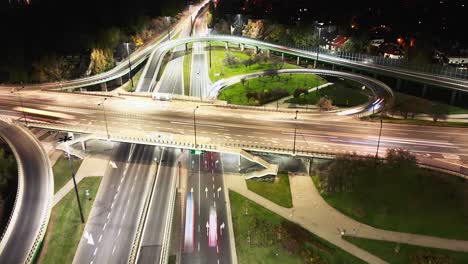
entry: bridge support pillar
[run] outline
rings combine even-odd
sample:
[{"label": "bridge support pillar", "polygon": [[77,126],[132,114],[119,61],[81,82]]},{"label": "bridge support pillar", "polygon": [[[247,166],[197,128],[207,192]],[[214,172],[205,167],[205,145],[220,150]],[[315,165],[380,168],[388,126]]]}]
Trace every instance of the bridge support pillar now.
[{"label": "bridge support pillar", "polygon": [[120,77],[116,79],[116,82],[118,86],[122,86],[123,85],[123,81],[122,77]]},{"label": "bridge support pillar", "polygon": [[188,44],[186,42],[185,47],[185,48],[186,53],[189,49],[188,48]]},{"label": "bridge support pillar", "polygon": [[87,153],[86,152],[86,142],[85,141],[81,141],[82,148],[83,152]]},{"label": "bridge support pillar", "polygon": [[424,84],[423,86],[422,93],[422,97],[424,97],[426,95],[427,91],[427,84]]},{"label": "bridge support pillar", "polygon": [[282,53],[281,56],[281,60],[284,61],[284,53]]},{"label": "bridge support pillar", "polygon": [[332,70],[335,70],[335,64],[332,64]]},{"label": "bridge support pillar", "polygon": [[401,86],[401,79],[397,79],[397,81],[396,90],[400,90]]},{"label": "bridge support pillar", "polygon": [[450,104],[452,105],[454,104],[457,97],[457,90],[453,90],[451,94]]},{"label": "bridge support pillar", "polygon": [[256,46],[254,50],[255,50],[255,54],[258,54],[259,52],[259,48]]},{"label": "bridge support pillar", "polygon": [[104,82],[100,84],[101,90],[102,91],[108,92],[106,91],[108,91],[107,88],[107,84],[108,83]]},{"label": "bridge support pillar", "polygon": [[229,50],[229,46],[227,41],[225,44],[225,49],[228,50]]},{"label": "bridge support pillar", "polygon": [[245,50],[245,45],[244,44],[240,44],[240,48],[242,52],[243,51]]},{"label": "bridge support pillar", "polygon": [[269,59],[270,57],[270,50],[266,50],[266,55]]},{"label": "bridge support pillar", "polygon": [[300,57],[297,57],[297,65],[300,65]]}]

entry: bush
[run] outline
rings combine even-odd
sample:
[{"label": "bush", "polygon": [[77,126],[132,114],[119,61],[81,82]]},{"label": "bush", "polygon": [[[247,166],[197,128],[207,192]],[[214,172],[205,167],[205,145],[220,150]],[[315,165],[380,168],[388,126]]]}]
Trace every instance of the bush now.
[{"label": "bush", "polygon": [[235,56],[228,52],[225,57],[223,61],[224,65],[229,66],[233,66],[238,64],[239,62],[237,58]]}]

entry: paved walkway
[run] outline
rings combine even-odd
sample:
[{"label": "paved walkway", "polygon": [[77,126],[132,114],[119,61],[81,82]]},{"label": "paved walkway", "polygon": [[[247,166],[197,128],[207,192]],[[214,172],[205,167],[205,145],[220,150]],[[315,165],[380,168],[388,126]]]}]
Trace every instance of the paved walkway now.
[{"label": "paved walkway", "polygon": [[358,222],[337,211],[322,199],[309,176],[290,176],[291,189],[294,207],[292,209],[284,208],[248,190],[244,179],[236,175],[226,175],[228,188],[239,193],[272,211],[302,226],[308,230],[348,252],[370,263],[387,263],[375,256],[363,250],[341,238],[340,232],[345,229],[346,235],[372,239],[389,241],[451,250],[468,252],[468,241],[453,240],[427,236],[382,230]]},{"label": "paved walkway", "polygon": [[[301,105],[289,103],[285,102],[295,96],[291,95],[269,103],[268,103],[263,106],[269,107],[288,108],[292,105],[293,105],[297,108],[303,108],[314,109],[318,110],[317,106],[315,105]],[[319,86],[308,89],[308,93],[311,93],[324,88],[326,87],[335,84],[330,82]]]}]

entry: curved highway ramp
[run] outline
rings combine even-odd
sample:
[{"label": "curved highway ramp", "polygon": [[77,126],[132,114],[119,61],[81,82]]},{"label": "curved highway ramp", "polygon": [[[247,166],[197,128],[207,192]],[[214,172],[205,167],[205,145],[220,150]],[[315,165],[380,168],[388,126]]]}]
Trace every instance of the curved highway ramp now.
[{"label": "curved highway ramp", "polygon": [[10,264],[11,263],[31,263],[41,243],[45,233],[50,214],[53,192],[53,175],[49,160],[45,151],[31,132],[25,127],[0,119],[0,135],[8,144],[14,153],[18,166],[18,186],[17,195],[13,211],[6,229],[2,236],[0,243],[0,263]]}]

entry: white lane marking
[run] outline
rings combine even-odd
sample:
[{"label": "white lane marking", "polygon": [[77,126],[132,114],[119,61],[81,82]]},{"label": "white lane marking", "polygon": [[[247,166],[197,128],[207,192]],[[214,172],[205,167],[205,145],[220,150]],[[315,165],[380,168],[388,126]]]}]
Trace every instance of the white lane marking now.
[{"label": "white lane marking", "polygon": [[95,256],[98,250],[97,246],[94,251],[93,256]]},{"label": "white lane marking", "polygon": [[102,233],[99,238],[98,242],[101,242],[102,240]]},{"label": "white lane marking", "polygon": [[106,222],[103,227],[102,230],[104,231],[106,229],[107,223],[108,222]]},{"label": "white lane marking", "polygon": [[112,251],[112,256],[114,253],[116,248],[115,244]]},{"label": "white lane marking", "polygon": [[118,236],[119,236],[121,232],[121,228],[119,228],[118,232]]},{"label": "white lane marking", "polygon": [[107,216],[107,220],[110,218],[111,212],[109,212]]}]

